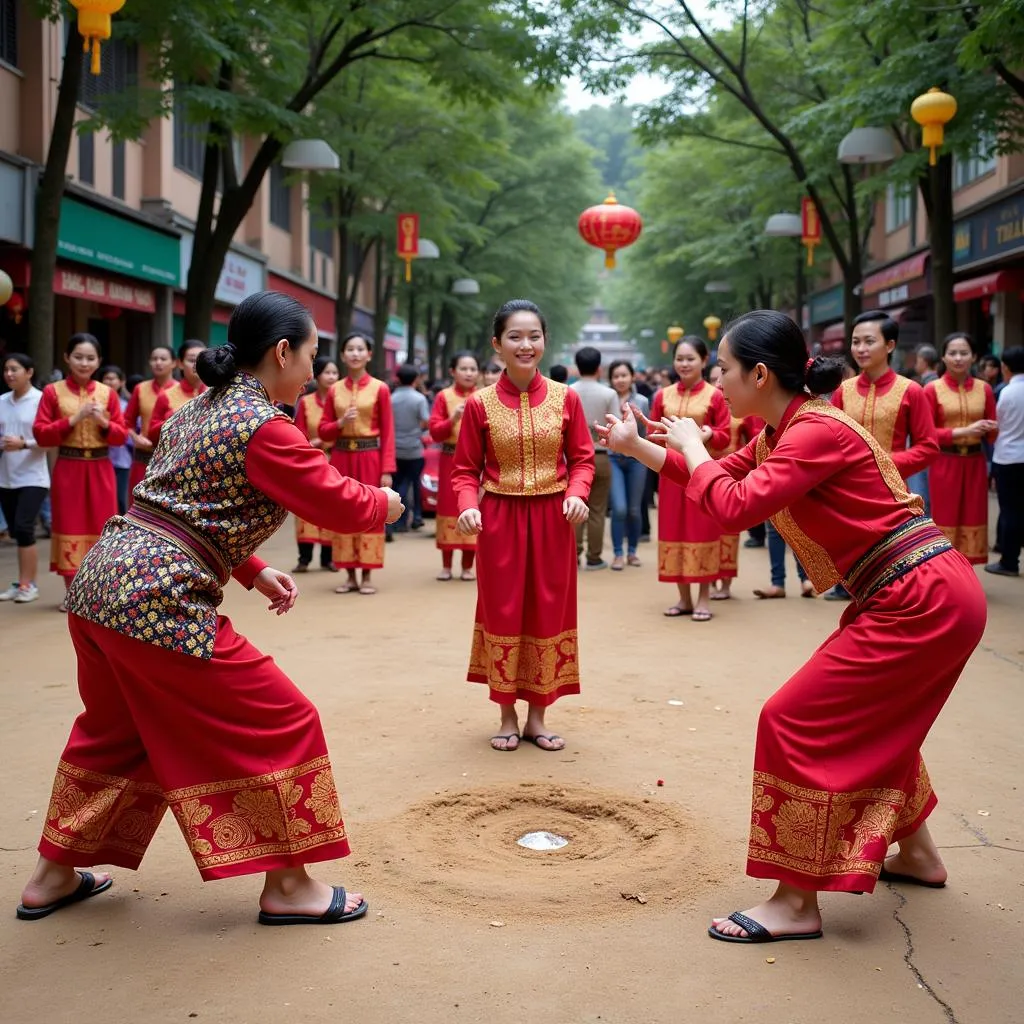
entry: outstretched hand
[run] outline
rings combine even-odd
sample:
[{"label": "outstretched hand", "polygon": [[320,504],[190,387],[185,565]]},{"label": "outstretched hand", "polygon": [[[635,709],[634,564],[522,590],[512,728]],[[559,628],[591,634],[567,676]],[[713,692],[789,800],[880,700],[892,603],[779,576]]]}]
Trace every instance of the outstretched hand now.
[{"label": "outstretched hand", "polygon": [[287,613],[293,606],[298,596],[298,588],[293,578],[288,574],[272,568],[268,566],[259,573],[253,582],[253,588],[269,599],[268,610],[276,612],[279,616]]},{"label": "outstretched hand", "polygon": [[636,445],[639,440],[636,415],[640,415],[632,406],[627,404],[623,410],[623,415],[621,419],[613,414],[605,414],[605,425],[595,422],[594,427],[599,443],[608,450],[623,454],[627,453]]}]

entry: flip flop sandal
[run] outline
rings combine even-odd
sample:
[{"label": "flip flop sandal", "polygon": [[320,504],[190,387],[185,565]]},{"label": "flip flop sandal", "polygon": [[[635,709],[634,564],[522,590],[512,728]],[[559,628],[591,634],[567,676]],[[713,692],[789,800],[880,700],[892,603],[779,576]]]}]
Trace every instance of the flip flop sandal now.
[{"label": "flip flop sandal", "polygon": [[711,621],[714,616],[710,611],[695,610],[691,615],[691,619],[693,622],[702,623]]},{"label": "flip flop sandal", "polygon": [[663,616],[672,618],[692,615],[693,611],[693,608],[685,609],[680,608],[677,606],[672,606],[663,612]]},{"label": "flip flop sandal", "polygon": [[721,592],[715,592],[710,595],[710,600],[715,601],[722,601],[731,600],[732,598],[731,593]]},{"label": "flip flop sandal", "polygon": [[642,562],[638,557],[634,556],[629,556],[627,559],[627,565],[631,567],[642,567]]},{"label": "flip flop sandal", "polygon": [[507,742],[513,738],[520,740],[521,738],[518,733],[500,734],[491,737],[491,743],[492,749],[501,752],[512,752],[518,748],[519,742],[513,747],[506,746],[502,747],[496,747],[492,744],[494,740],[503,740]]},{"label": "flip flop sandal", "polygon": [[20,904],[16,910],[17,918],[23,920],[37,920],[45,917],[63,908],[90,898],[106,891],[113,885],[113,879],[109,878],[97,885],[93,873],[86,871],[78,871],[81,880],[75,891],[57,900],[39,907],[26,907]]},{"label": "flip flop sandal", "polygon": [[445,582],[450,581],[454,578],[451,572],[442,572],[435,577],[436,581]]},{"label": "flip flop sandal", "polygon": [[463,572],[460,576],[460,581],[472,582],[476,580],[476,575],[470,571],[469,573]]},{"label": "flip flop sandal", "polygon": [[766,600],[779,599],[786,599],[786,594],[784,591],[780,593],[768,590],[756,589],[752,592],[757,598]]},{"label": "flip flop sandal", "polygon": [[372,586],[363,584],[358,588],[358,592],[360,595],[369,596],[377,594],[377,589]]},{"label": "flip flop sandal", "polygon": [[807,599],[815,599],[817,595],[816,594],[813,588],[809,589],[802,589],[800,597]]},{"label": "flip flop sandal", "polygon": [[325,912],[319,916],[296,914],[278,914],[259,911],[258,922],[264,925],[327,925],[350,922],[365,916],[368,910],[368,902],[364,899],[356,909],[350,912],[345,913],[346,891],[343,886],[334,886],[331,904]]},{"label": "flip flop sandal", "polygon": [[336,594],[345,594],[354,592],[359,589],[357,584],[351,583],[345,583],[334,589]]},{"label": "flip flop sandal", "polygon": [[879,881],[901,884],[914,885],[927,888],[937,889],[946,888],[946,882],[931,882],[903,873],[890,871],[883,866],[879,874]]},{"label": "flip flop sandal", "polygon": [[542,747],[537,741],[541,739],[551,742],[563,739],[556,734],[541,734],[529,735],[524,733],[521,738],[525,741],[533,744],[545,752],[559,752],[565,749],[564,742],[562,747],[556,748]]},{"label": "flip flop sandal", "polygon": [[709,936],[721,941],[744,944],[753,944],[786,941],[808,940],[822,938],[824,934],[820,929],[814,932],[774,935],[766,928],[756,921],[739,912],[729,915],[728,920],[738,925],[748,933],[746,936],[735,936],[726,934],[719,931],[712,924],[708,929]]}]

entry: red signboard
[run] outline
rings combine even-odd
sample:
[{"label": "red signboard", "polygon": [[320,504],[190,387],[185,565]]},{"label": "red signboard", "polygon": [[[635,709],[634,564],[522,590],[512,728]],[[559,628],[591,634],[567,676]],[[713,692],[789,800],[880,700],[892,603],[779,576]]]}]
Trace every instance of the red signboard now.
[{"label": "red signboard", "polygon": [[417,257],[419,244],[419,215],[414,213],[398,214],[397,250],[398,256],[407,261]]},{"label": "red signboard", "polygon": [[106,305],[152,314],[156,312],[156,296],[153,288],[120,278],[116,278],[90,271],[58,266],[55,273],[53,287],[54,293]]},{"label": "red signboard", "polygon": [[801,203],[802,235],[802,242],[806,244],[810,243],[815,244],[820,243],[822,235],[820,218],[813,200],[809,197],[803,197]]}]

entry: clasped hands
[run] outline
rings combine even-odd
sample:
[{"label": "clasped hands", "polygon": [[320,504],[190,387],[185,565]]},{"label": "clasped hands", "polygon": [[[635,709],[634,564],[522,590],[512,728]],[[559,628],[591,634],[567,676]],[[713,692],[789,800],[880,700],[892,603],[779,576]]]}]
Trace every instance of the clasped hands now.
[{"label": "clasped hands", "polygon": [[[589,509],[587,503],[577,496],[566,497],[563,503],[562,510],[567,521],[572,525],[584,523],[589,515]],[[483,522],[480,508],[469,508],[460,514],[457,525],[458,531],[464,535],[476,535],[481,533],[483,529]]]},{"label": "clasped hands", "polygon": [[654,444],[672,448],[682,454],[687,447],[694,446],[702,448],[713,437],[711,428],[698,425],[693,419],[667,416],[660,421],[651,420],[632,405],[626,405],[622,419],[607,413],[605,425],[595,423],[595,428],[602,446],[619,454],[632,455],[643,441],[638,432],[638,420],[643,423],[647,432],[647,440]]}]

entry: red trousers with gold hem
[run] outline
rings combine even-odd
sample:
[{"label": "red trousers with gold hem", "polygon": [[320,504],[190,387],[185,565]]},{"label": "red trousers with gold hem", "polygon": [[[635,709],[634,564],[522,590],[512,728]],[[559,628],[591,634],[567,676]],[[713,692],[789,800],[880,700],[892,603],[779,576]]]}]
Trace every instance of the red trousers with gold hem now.
[{"label": "red trousers with gold hem", "polygon": [[517,699],[546,707],[562,696],[580,693],[577,626],[577,567],[574,530],[563,514],[564,493],[532,497],[502,496],[486,493],[481,503],[483,530],[478,536],[477,553],[478,597],[468,681],[487,684],[492,702],[512,705]]},{"label": "red trousers with gold hem", "polygon": [[76,720],[59,764],[38,852],[55,862],[75,866],[106,864],[137,868],[168,806],[176,818],[202,877],[206,880],[286,868],[347,856],[349,849],[324,737],[315,707],[268,657],[235,632],[228,619],[220,617],[214,655],[208,660],[161,649],[70,614],[69,625],[77,656],[79,688],[85,709]]},{"label": "red trousers with gold hem", "polygon": [[758,725],[747,874],[775,880],[807,890],[872,891],[889,844],[916,831],[937,803],[919,750],[983,633],[986,619],[986,598],[972,568],[960,554],[952,550],[916,567],[861,604],[851,603],[837,629],[818,649],[808,662],[764,704]]}]

